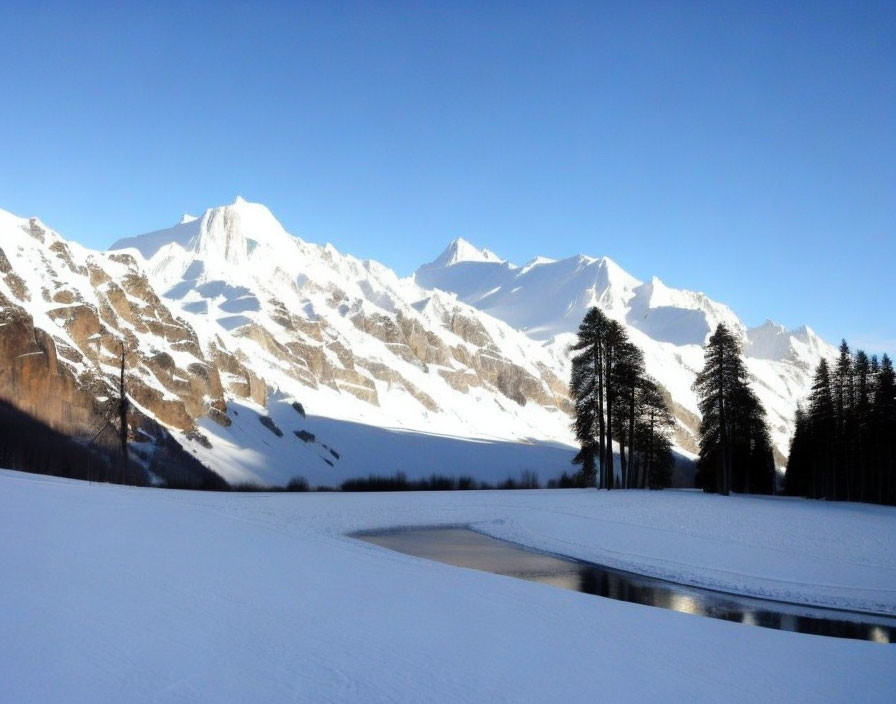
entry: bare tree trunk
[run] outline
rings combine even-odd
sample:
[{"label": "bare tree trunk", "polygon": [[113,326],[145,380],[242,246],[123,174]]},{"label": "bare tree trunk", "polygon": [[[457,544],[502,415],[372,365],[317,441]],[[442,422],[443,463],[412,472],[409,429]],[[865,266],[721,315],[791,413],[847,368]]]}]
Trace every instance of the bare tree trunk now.
[{"label": "bare tree trunk", "polygon": [[613,440],[613,433],[612,412],[615,400],[612,385],[608,377],[607,382],[607,401],[606,405],[607,423],[607,445],[606,449],[607,457],[607,488],[612,489],[614,485],[615,474],[614,465],[614,457],[612,444]]},{"label": "bare tree trunk", "polygon": [[648,458],[647,465],[645,471],[644,484],[644,488],[650,488],[650,472],[652,469],[654,461],[655,445],[654,431],[655,427],[655,414],[653,410],[650,411]]},{"label": "bare tree trunk", "polygon": [[606,483],[606,470],[605,455],[606,433],[604,414],[604,359],[603,350],[604,342],[598,339],[597,371],[598,387],[598,398],[599,438],[599,459],[600,475],[598,484],[598,488],[603,488]]},{"label": "bare tree trunk", "polygon": [[120,452],[120,456],[119,479],[120,483],[125,483],[126,479],[128,464],[128,427],[127,423],[128,403],[125,386],[125,355],[124,344],[122,341],[121,346],[120,379],[119,398],[119,419],[120,425],[119,430]]},{"label": "bare tree trunk", "polygon": [[717,400],[719,411],[719,445],[716,478],[716,489],[718,493],[724,494],[724,487],[726,455],[726,448],[724,440],[724,430],[723,426],[724,420],[723,403],[720,394]]},{"label": "bare tree trunk", "polygon": [[624,422],[619,434],[620,457],[621,479],[621,488],[627,488],[628,473],[629,469],[625,449],[627,441],[631,442],[626,436]]},{"label": "bare tree trunk", "polygon": [[[628,433],[629,439],[629,466],[632,467],[635,432],[635,410],[636,382],[633,378],[630,392],[629,415],[629,429]],[[630,485],[625,488],[631,488]]]},{"label": "bare tree trunk", "polygon": [[614,488],[615,475],[613,447],[612,448],[613,436],[613,424],[612,420],[613,410],[615,403],[615,391],[611,374],[613,367],[614,356],[615,352],[612,341],[607,340],[606,351],[604,362],[606,397],[606,423],[607,445],[606,449],[607,463],[607,489]]}]

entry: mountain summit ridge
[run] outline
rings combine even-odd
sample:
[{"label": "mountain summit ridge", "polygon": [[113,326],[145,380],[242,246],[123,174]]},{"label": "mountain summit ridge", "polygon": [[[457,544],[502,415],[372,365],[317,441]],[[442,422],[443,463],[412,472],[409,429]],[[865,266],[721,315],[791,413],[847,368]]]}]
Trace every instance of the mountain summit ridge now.
[{"label": "mountain summit ridge", "polygon": [[[538,257],[521,267],[488,249],[474,245],[462,237],[454,238],[434,260],[421,266],[412,276],[402,279],[382,263],[343,255],[330,245],[315,245],[288,234],[265,206],[237,199],[233,204],[207,210],[198,222],[213,234],[213,247],[201,264],[207,270],[219,249],[228,251],[227,266],[215,276],[256,292],[215,309],[216,321],[233,331],[254,316],[243,308],[258,308],[263,297],[281,299],[288,308],[298,306],[328,318],[320,303],[292,297],[294,288],[329,286],[345,289],[350,295],[392,313],[409,307],[428,315],[445,303],[423,305],[419,301],[438,300],[438,290],[520,332],[534,343],[526,355],[546,355],[553,373],[562,380],[569,374],[567,347],[587,309],[595,305],[625,325],[634,341],[644,349],[649,372],[661,382],[681,409],[680,447],[693,452],[697,447],[693,417],[699,414],[692,383],[702,364],[702,345],[719,323],[725,323],[741,341],[755,388],[767,410],[779,458],[786,455],[796,404],[808,394],[811,372],[821,357],[832,357],[836,350],[805,326],[791,331],[775,323],[748,328],[731,308],[699,291],[670,287],[654,274],[645,282],[633,276],[610,257],[579,254],[560,259]],[[169,286],[191,286],[187,281],[176,282],[204,253],[169,255],[182,263],[175,267],[164,257],[152,255],[147,262],[153,277]],[[203,295],[182,298],[188,311],[215,308]],[[292,259],[302,273],[292,281],[282,267],[281,262]],[[175,244],[179,238],[174,227],[169,235]],[[159,240],[159,231],[143,237]],[[257,217],[244,217],[243,212],[258,213]],[[288,288],[272,286],[278,280]],[[238,223],[229,229],[223,223]]]},{"label": "mountain summit ridge", "polygon": [[507,263],[493,252],[485,248],[478,247],[462,237],[457,237],[451,241],[437,258],[425,266],[438,267],[449,266],[464,262],[481,262],[503,264]]},{"label": "mountain summit ridge", "polygon": [[[499,481],[524,467],[552,477],[569,468],[573,442],[568,412],[569,345],[586,310],[595,305],[627,326],[632,340],[644,349],[647,369],[668,392],[677,420],[674,441],[683,454],[696,452],[697,406],[692,385],[703,360],[702,341],[718,321],[731,324],[742,338],[753,385],[768,411],[780,462],[787,450],[796,404],[808,393],[812,367],[835,350],[807,327],[789,330],[771,323],[748,330],[730,308],[701,293],[668,287],[657,277],[641,282],[608,257],[537,258],[521,267],[458,237],[434,260],[404,279],[378,261],[361,259],[289,234],[266,206],[240,198],[164,229],[119,240],[108,253],[94,252],[64,239],[38,222],[0,211],[0,265],[0,296],[66,353],[57,356],[88,389],[107,385],[115,370],[108,361],[123,338],[146,413],[167,428],[184,448],[229,480],[281,484],[300,473],[316,484],[336,484],[351,475],[405,471],[411,476],[463,467],[480,480]],[[452,445],[441,458],[424,448],[446,446],[433,435],[477,441]],[[103,354],[97,351],[95,329],[103,338]]]},{"label": "mountain summit ridge", "polygon": [[[697,398],[692,387],[696,373],[703,367],[702,347],[719,323],[725,323],[740,340],[755,387],[767,411],[780,462],[787,452],[796,405],[809,394],[812,371],[822,357],[832,358],[837,350],[805,325],[792,330],[771,321],[749,329],[731,308],[698,291],[669,287],[656,274],[644,282],[630,274],[610,258],[580,254],[562,259],[536,258],[521,268],[505,262],[454,262],[449,266],[424,265],[415,272],[414,279],[420,286],[452,292],[462,301],[504,321],[542,343],[562,365],[568,356],[564,351],[574,337],[579,324],[589,307],[596,306],[625,326],[635,343],[644,350],[648,369],[672,395],[673,402],[698,418]],[[691,418],[691,433],[696,430]]]},{"label": "mountain summit ridge", "polygon": [[198,217],[185,214],[176,225],[151,232],[119,239],[110,246],[110,250],[136,248],[144,258],[151,259],[163,246],[175,244],[189,251],[215,256],[220,254],[239,263],[239,257],[251,247],[260,244],[282,247],[294,239],[265,205],[248,201],[237,195],[231,204],[208,208]]},{"label": "mountain summit ridge", "polygon": [[[724,322],[732,327],[735,334],[747,345],[751,343],[751,333],[761,331],[770,325],[790,336],[820,347],[824,341],[806,324],[790,329],[768,318],[759,326],[747,327],[730,307],[713,299],[703,291],[670,287],[655,273],[648,281],[642,281],[630,274],[610,256],[596,256],[580,253],[559,259],[537,255],[521,266],[502,258],[490,250],[475,248],[478,252],[487,252],[489,257],[451,258],[446,257],[457,240],[453,240],[436,260],[419,267],[413,276],[421,285],[439,288],[458,295],[463,300],[469,299],[494,304],[501,294],[492,286],[485,292],[472,287],[481,281],[493,284],[495,279],[489,276],[489,269],[498,271],[499,267],[475,268],[475,282],[463,282],[456,268],[447,282],[432,273],[436,270],[470,262],[486,264],[501,264],[508,281],[513,281],[513,289],[519,290],[520,280],[535,269],[552,266],[566,271],[553,273],[552,278],[561,278],[579,274],[592,267],[601,272],[581,290],[593,292],[592,303],[600,305],[600,294],[608,287],[620,288],[625,293],[611,298],[629,300],[636,297],[631,293],[637,289],[640,306],[646,310],[671,307],[694,310],[711,310],[715,323]],[[551,329],[543,325],[523,325],[523,329]],[[568,324],[562,332],[574,332],[575,328]]]}]

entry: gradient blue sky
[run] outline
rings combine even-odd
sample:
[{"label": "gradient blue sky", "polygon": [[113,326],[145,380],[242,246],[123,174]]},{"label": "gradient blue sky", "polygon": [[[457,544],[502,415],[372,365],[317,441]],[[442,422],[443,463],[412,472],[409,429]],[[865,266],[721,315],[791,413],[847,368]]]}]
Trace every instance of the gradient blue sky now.
[{"label": "gradient blue sky", "polygon": [[698,289],[731,305],[750,325],[771,318],[793,327],[805,321],[834,342],[842,335],[875,351],[896,350],[894,294],[896,247],[896,3],[458,2],[422,3],[93,3],[3,3],[0,7],[0,96],[0,208],[39,217],[71,239],[102,249],[117,238],[176,223],[181,214],[232,201],[236,194],[266,203],[293,234],[384,262],[404,274],[434,257],[458,234],[521,264],[535,255],[608,254],[640,279],[656,274],[671,285]]}]

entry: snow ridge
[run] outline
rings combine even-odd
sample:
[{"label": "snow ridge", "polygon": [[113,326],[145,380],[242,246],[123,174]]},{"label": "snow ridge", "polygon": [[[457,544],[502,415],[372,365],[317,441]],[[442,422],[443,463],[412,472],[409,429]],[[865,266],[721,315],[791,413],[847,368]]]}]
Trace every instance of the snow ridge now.
[{"label": "snow ridge", "polygon": [[644,350],[648,371],[671,393],[681,425],[687,426],[677,438],[679,445],[695,452],[697,443],[687,444],[686,435],[695,441],[697,402],[692,386],[696,374],[703,365],[702,346],[719,323],[725,323],[741,340],[756,390],[767,411],[774,441],[781,463],[788,452],[795,407],[808,395],[812,372],[820,359],[833,357],[837,351],[806,326],[791,331],[771,322],[749,330],[729,307],[710,298],[703,293],[670,287],[655,276],[643,283],[606,257],[597,258],[581,255],[559,260],[537,257],[521,268],[505,261],[454,262],[449,265],[439,265],[441,258],[418,269],[413,278],[422,287],[439,289],[454,293],[458,298],[504,321],[542,343],[556,361],[561,377],[569,370],[566,350],[588,308],[595,305],[626,326],[631,337]]}]

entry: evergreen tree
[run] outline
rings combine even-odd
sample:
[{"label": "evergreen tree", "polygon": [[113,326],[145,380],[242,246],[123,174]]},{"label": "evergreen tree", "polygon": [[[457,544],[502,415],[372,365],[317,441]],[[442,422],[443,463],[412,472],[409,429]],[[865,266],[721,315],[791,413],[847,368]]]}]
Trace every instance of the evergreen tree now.
[{"label": "evergreen tree", "polygon": [[821,498],[825,496],[833,498],[832,492],[836,482],[833,476],[835,471],[834,445],[835,441],[834,434],[836,429],[835,406],[828,363],[823,358],[817,367],[810,396],[809,413],[812,473],[812,498]]},{"label": "evergreen tree", "polygon": [[873,433],[874,441],[872,447],[873,454],[874,476],[873,499],[881,503],[896,505],[896,374],[891,359],[885,354],[881,359],[879,371],[876,376],[874,384],[874,396],[872,412]]},{"label": "evergreen tree", "polygon": [[698,462],[697,484],[706,491],[714,491],[726,495],[735,490],[768,493],[774,491],[774,462],[764,410],[749,386],[747,373],[738,341],[722,322],[710,338],[705,349],[705,367],[697,376],[695,385],[702,417],[700,428],[700,452]]},{"label": "evergreen tree", "polygon": [[785,484],[787,494],[821,498],[896,503],[896,378],[891,360],[885,354],[881,361],[860,350],[851,355],[847,342],[843,341],[833,372],[825,359],[817,366],[807,412],[798,407]]},{"label": "evergreen tree", "polygon": [[[573,356],[570,389],[575,408],[574,429],[581,448],[572,461],[582,467],[580,475],[584,485],[593,486],[596,477],[599,488],[626,488],[646,486],[653,470],[657,487],[663,486],[662,471],[666,471],[674,462],[669,441],[665,434],[671,422],[671,415],[655,383],[646,377],[642,352],[628,340],[624,327],[616,321],[610,320],[596,307],[588,311],[579,328],[577,342],[572,346]],[[613,442],[619,443],[620,471],[618,478],[615,472]],[[646,422],[649,430],[642,427]]]},{"label": "evergreen tree", "polygon": [[702,416],[700,427],[700,448],[697,478],[700,486],[706,491],[715,491],[727,495],[730,491],[732,452],[730,410],[731,398],[735,389],[746,377],[746,372],[741,363],[737,342],[724,324],[720,324],[712,335],[706,348],[704,369],[698,374],[695,385],[699,398],[699,406]]},{"label": "evergreen tree", "polygon": [[635,435],[638,451],[636,455],[638,463],[635,472],[635,486],[642,488],[660,489],[668,487],[671,483],[671,473],[675,463],[668,434],[670,429],[674,424],[674,419],[656,382],[649,377],[645,377],[642,382],[638,396]]},{"label": "evergreen tree", "polygon": [[784,493],[791,496],[812,496],[811,458],[809,454],[811,448],[810,429],[809,419],[802,407],[798,405],[795,417],[795,430],[790,445],[790,449],[784,481]]},{"label": "evergreen tree", "polygon": [[628,349],[627,335],[623,326],[615,320],[609,320],[606,326],[603,343],[603,358],[605,409],[605,430],[606,436],[604,468],[604,488],[610,489],[619,486],[614,464],[613,439],[619,440],[620,431],[615,423],[620,417],[617,405],[620,401],[620,378],[621,374],[620,367],[624,366]]},{"label": "evergreen tree", "polygon": [[616,430],[616,437],[619,443],[620,455],[621,487],[631,489],[633,477],[633,452],[637,405],[637,400],[645,375],[643,354],[636,346],[626,340],[618,347],[615,365],[612,370],[613,378],[613,385],[616,390],[617,402],[614,408],[613,426]]},{"label": "evergreen tree", "polygon": [[860,500],[867,500],[870,486],[872,486],[872,459],[869,455],[872,421],[871,407],[872,403],[872,376],[870,360],[864,351],[858,350],[855,355],[852,367],[853,385],[852,436],[853,445],[852,460],[854,469],[850,497]]},{"label": "evergreen tree", "polygon": [[868,445],[867,450],[869,458],[868,482],[867,491],[867,500],[880,503],[884,503],[884,493],[882,487],[883,471],[881,467],[883,457],[880,428],[878,417],[878,409],[881,364],[876,355],[872,355],[870,362],[871,406],[870,419],[868,431]]},{"label": "evergreen tree", "polygon": [[[585,486],[594,486],[596,471],[596,458],[600,463],[602,476],[604,456],[603,452],[604,438],[603,415],[603,338],[607,319],[599,309],[593,308],[588,311],[579,328],[577,342],[571,349],[579,353],[573,357],[570,390],[575,408],[574,430],[582,448],[572,462],[582,465],[582,481]],[[595,433],[599,434],[599,441],[595,442]]]},{"label": "evergreen tree", "polygon": [[[590,309],[580,325],[577,341],[571,349],[578,352],[573,359],[573,369],[571,381],[571,391],[576,407],[576,418],[575,425],[577,437],[582,444],[593,443],[597,452],[597,461],[600,487],[609,489],[615,487],[613,440],[618,438],[618,430],[614,429],[614,420],[619,421],[618,400],[620,379],[630,351],[625,330],[619,323],[606,317],[597,307]],[[592,453],[589,449],[578,458],[584,467]]]},{"label": "evergreen tree", "polygon": [[734,430],[733,449],[734,455],[732,487],[744,493],[756,493],[769,494],[775,492],[775,467],[770,434],[765,421],[765,412],[760,402],[748,385],[742,385],[735,390],[731,407],[732,424]]},{"label": "evergreen tree", "polygon": [[833,483],[831,487],[831,498],[851,498],[851,491],[853,480],[853,451],[854,447],[853,408],[853,366],[849,346],[844,338],[839,349],[839,355],[833,374],[833,387],[835,407],[835,466],[831,476]]},{"label": "evergreen tree", "polygon": [[672,475],[675,463],[671,442],[665,434],[659,434],[655,437],[653,454],[653,458],[648,469],[648,488],[654,490],[667,488],[671,485]]}]

